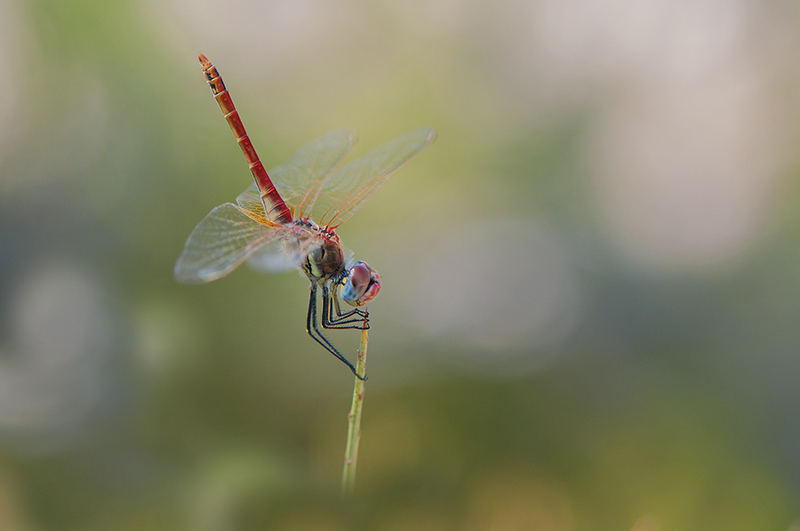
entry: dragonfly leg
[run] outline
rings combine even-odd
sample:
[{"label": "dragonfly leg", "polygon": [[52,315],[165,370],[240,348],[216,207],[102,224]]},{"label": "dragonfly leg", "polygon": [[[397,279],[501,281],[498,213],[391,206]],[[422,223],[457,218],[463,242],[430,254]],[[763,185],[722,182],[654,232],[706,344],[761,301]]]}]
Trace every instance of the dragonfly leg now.
[{"label": "dragonfly leg", "polygon": [[[339,306],[338,297],[332,296],[327,285],[323,285],[322,290],[323,306],[322,311],[322,327],[329,329],[359,329],[357,330],[369,329],[369,323],[364,324],[365,319],[367,314],[363,311],[358,309],[342,314]],[[337,316],[333,318],[334,310]],[[350,318],[354,315],[358,316],[355,318]]]},{"label": "dragonfly leg", "polygon": [[[307,332],[313,339],[341,361],[348,366],[355,376],[361,380],[367,379],[359,375],[353,365],[342,355],[338,351],[330,342],[327,338],[324,337],[318,328],[317,321],[317,285],[312,283],[310,294],[309,306],[307,316]],[[323,306],[323,314],[325,312]]]}]

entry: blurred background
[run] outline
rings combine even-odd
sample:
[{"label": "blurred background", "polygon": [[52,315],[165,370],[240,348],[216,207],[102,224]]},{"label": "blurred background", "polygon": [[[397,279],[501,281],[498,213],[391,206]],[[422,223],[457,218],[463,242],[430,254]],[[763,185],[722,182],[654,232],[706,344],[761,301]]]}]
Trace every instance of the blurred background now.
[{"label": "blurred background", "polygon": [[[540,530],[545,531],[800,530],[800,91],[800,7],[795,1],[582,0],[422,1],[0,0],[0,373],[0,530],[70,530]],[[304,334],[308,282],[298,274],[264,276],[244,267],[214,284],[187,286],[174,283],[171,269],[193,227],[216,205],[233,200],[253,179],[197,65],[201,51],[220,69],[266,168],[277,166],[304,144],[333,129],[350,128],[359,134],[356,156],[416,126],[433,126],[440,137],[338,231],[344,244],[381,273],[382,293],[371,305],[369,369],[354,503],[340,502],[339,486],[353,374]],[[353,359],[360,334],[347,330],[329,335]]]}]

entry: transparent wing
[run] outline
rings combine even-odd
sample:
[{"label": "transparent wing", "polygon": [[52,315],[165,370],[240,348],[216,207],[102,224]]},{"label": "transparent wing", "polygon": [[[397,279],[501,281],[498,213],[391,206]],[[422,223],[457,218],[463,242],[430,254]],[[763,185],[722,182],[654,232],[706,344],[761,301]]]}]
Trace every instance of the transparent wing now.
[{"label": "transparent wing", "polygon": [[[352,131],[338,130],[326,134],[303,147],[283,164],[269,171],[269,175],[285,202],[292,210],[294,218],[300,219],[310,216],[310,202],[316,195],[320,185],[338,166],[343,158],[352,148],[357,138]],[[259,216],[264,216],[264,210],[258,190],[255,183],[236,198],[237,204],[246,210]]]},{"label": "transparent wing", "polygon": [[286,252],[284,247],[279,240],[260,248],[251,254],[247,261],[248,266],[256,270],[272,273],[282,273],[302,266],[302,262],[298,263],[295,259]]},{"label": "transparent wing", "polygon": [[236,197],[236,203],[243,209],[249,213],[261,217],[265,217],[265,212],[263,204],[258,191],[257,185],[253,183],[243,192]]},{"label": "transparent wing", "polygon": [[273,224],[264,218],[254,219],[239,207],[230,203],[226,203],[213,209],[194,229],[187,240],[183,250],[174,267],[174,278],[180,283],[199,283],[208,282],[224,277],[235,269],[255,251],[265,245],[290,235],[292,231],[288,228]]},{"label": "transparent wing", "polygon": [[313,210],[313,216],[321,226],[337,227],[361,208],[364,204],[388,179],[395,172],[431,143],[436,137],[435,131],[429,128],[420,128],[404,134],[374,149],[364,156],[343,166],[324,181],[317,191],[308,210]]},{"label": "transparent wing", "polygon": [[285,272],[292,269],[301,268],[307,256],[323,244],[324,240],[303,229],[295,227],[291,234],[254,251],[247,260],[248,265],[255,270],[273,273]]}]

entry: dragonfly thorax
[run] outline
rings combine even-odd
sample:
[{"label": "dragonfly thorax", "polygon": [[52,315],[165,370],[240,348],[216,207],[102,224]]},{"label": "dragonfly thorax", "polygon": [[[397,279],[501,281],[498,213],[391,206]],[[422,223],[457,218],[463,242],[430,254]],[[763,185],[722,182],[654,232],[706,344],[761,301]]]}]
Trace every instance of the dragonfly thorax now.
[{"label": "dragonfly thorax", "polygon": [[326,238],[323,244],[308,255],[303,266],[303,270],[312,282],[319,282],[327,280],[333,277],[341,275],[345,267],[344,255],[338,239]]}]

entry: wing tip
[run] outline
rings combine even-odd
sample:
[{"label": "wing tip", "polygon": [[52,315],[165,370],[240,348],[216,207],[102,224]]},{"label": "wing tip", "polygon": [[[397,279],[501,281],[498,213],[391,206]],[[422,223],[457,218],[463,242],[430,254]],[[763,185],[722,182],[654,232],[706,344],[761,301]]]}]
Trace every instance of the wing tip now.
[{"label": "wing tip", "polygon": [[211,274],[203,274],[203,270],[186,271],[181,268],[177,262],[173,270],[173,278],[178,284],[196,285],[209,283],[220,279],[230,273],[230,271],[226,271],[222,273],[215,272]]},{"label": "wing tip", "polygon": [[183,266],[183,255],[178,260],[173,268],[173,278],[177,283],[184,284],[200,284],[208,282],[214,279],[206,279],[201,276],[198,271],[190,272]]},{"label": "wing tip", "polygon": [[438,137],[438,133],[433,128],[427,127],[422,127],[418,130],[426,132],[426,144],[430,144],[431,143]]},{"label": "wing tip", "polygon": [[322,138],[334,136],[338,135],[342,135],[347,137],[347,142],[351,147],[357,142],[358,138],[357,134],[353,130],[347,129],[338,129],[325,134]]}]

